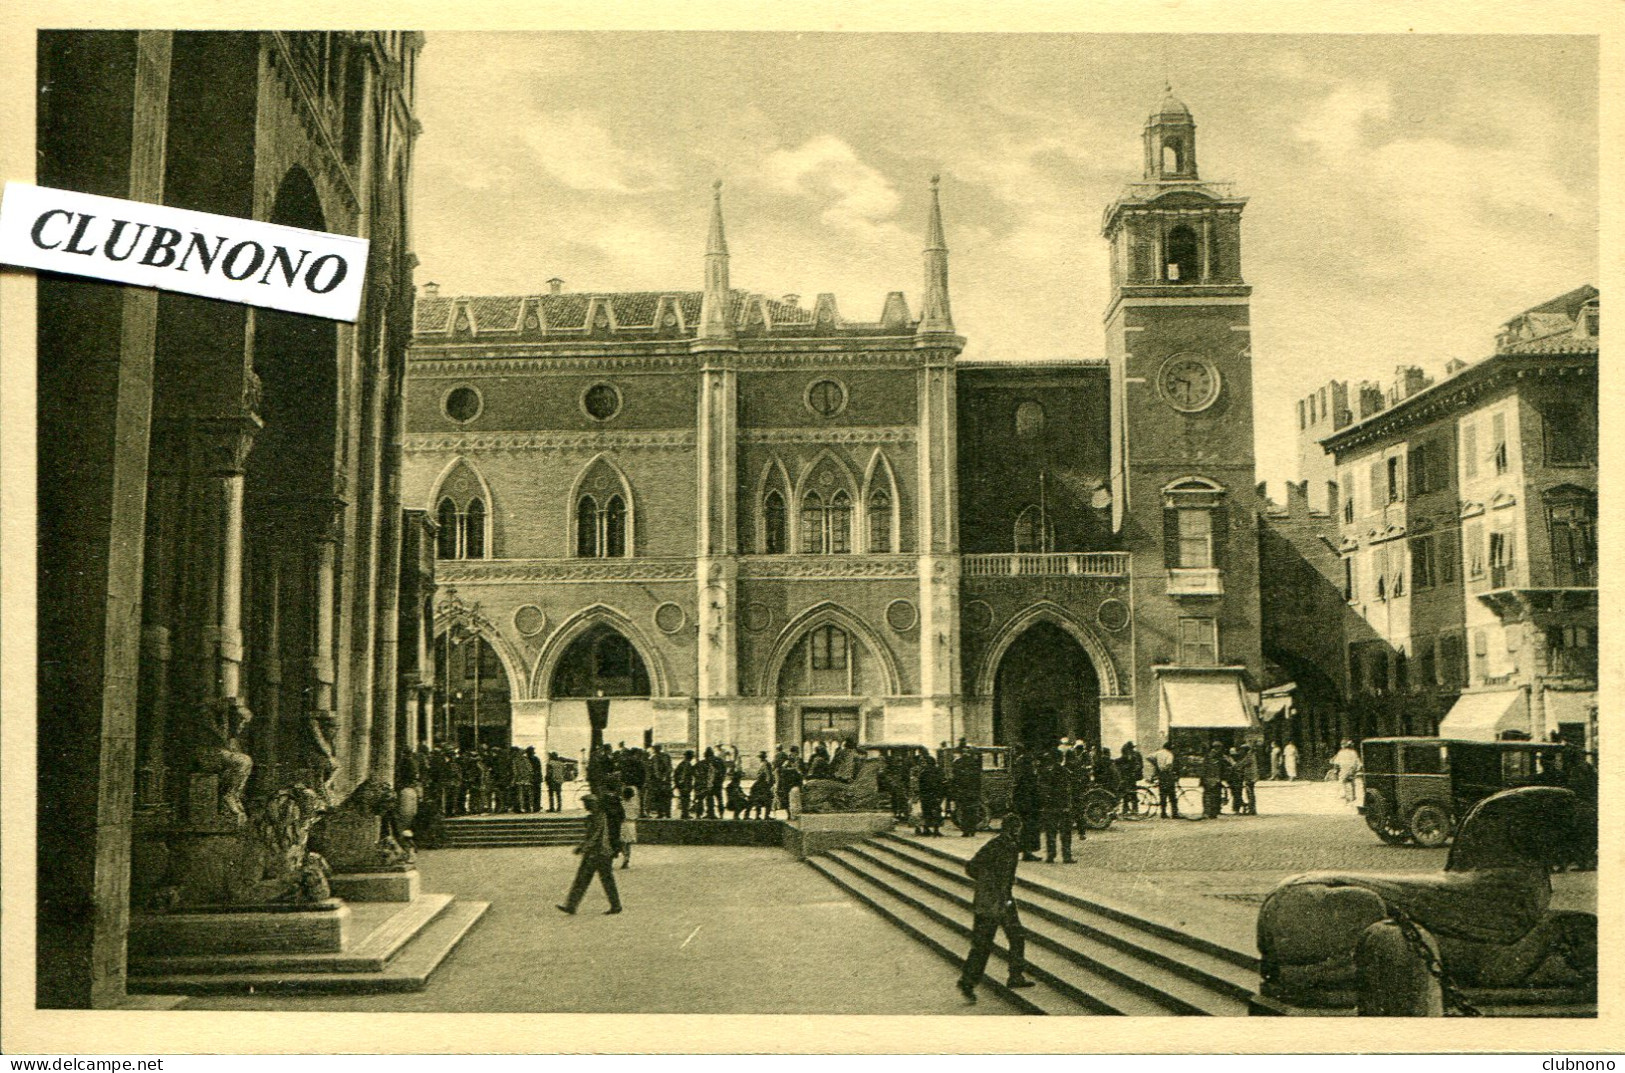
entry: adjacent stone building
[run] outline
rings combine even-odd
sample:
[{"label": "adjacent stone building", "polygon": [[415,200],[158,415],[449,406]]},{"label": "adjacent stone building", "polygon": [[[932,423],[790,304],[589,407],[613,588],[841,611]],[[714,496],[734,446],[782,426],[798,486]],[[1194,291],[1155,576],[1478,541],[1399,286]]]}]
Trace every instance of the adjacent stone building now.
[{"label": "adjacent stone building", "polygon": [[108,1006],[124,998],[132,902],[144,909],[176,854],[230,843],[242,829],[233,783],[252,761],[246,800],[301,782],[340,801],[372,774],[388,779],[396,756],[398,600],[403,528],[399,476],[403,373],[412,299],[408,222],[415,64],[422,37],[413,33],[44,32],[38,37],[40,184],[370,238],[367,284],[358,323],[339,323],[200,298],[40,273],[38,333],[39,674],[38,999],[41,1006]]},{"label": "adjacent stone building", "polygon": [[[1410,733],[1486,738],[1509,732],[1594,745],[1596,733],[1597,635],[1597,563],[1596,559],[1598,291],[1587,285],[1521,313],[1501,327],[1493,354],[1474,364],[1451,362],[1437,384],[1413,367],[1402,367],[1387,393],[1362,384],[1359,419],[1347,413],[1319,440],[1336,473],[1323,535],[1337,553],[1334,565],[1321,560],[1321,579],[1336,588],[1349,612],[1339,616],[1341,655],[1334,663],[1300,649],[1296,654],[1346,682],[1347,717],[1341,728],[1351,735]],[[1297,594],[1284,575],[1272,575],[1264,596],[1271,613],[1291,605]],[[1314,643],[1317,639],[1283,628],[1283,644]],[[1295,519],[1291,507],[1274,518]]]},{"label": "adjacent stone building", "polygon": [[404,501],[438,519],[442,675],[434,714],[412,728],[418,740],[511,740],[575,755],[594,736],[688,747],[730,743],[745,752],[845,735],[876,743],[1045,742],[1062,736],[1156,745],[1171,732],[1195,743],[1249,732],[1261,668],[1248,302],[1240,255],[1241,198],[1198,176],[1191,113],[1171,94],[1145,124],[1146,171],[1105,214],[1113,287],[1102,360],[963,362],[950,306],[948,254],[935,182],[924,237],[924,287],[916,310],[899,291],[885,297],[876,320],[849,319],[832,295],[771,297],[732,288],[719,189],[713,203],[702,290],[573,294],[556,278],[541,294],[445,297],[430,284],[419,294],[409,372]]}]

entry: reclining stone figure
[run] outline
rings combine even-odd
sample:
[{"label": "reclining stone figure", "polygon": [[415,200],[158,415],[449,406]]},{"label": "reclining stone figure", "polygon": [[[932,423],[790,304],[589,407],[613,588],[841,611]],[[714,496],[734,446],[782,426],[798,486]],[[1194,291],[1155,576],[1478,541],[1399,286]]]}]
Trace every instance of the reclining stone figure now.
[{"label": "reclining stone figure", "polygon": [[1257,921],[1263,996],[1303,1008],[1357,1007],[1361,1015],[1441,1016],[1447,1008],[1469,1013],[1469,1004],[1458,989],[1506,992],[1496,1004],[1535,1001],[1556,1005],[1595,1002],[1597,960],[1595,914],[1551,910],[1550,868],[1586,850],[1577,843],[1596,838],[1579,799],[1569,789],[1526,787],[1501,792],[1478,803],[1463,823],[1441,874],[1310,873],[1283,880],[1265,900]]}]

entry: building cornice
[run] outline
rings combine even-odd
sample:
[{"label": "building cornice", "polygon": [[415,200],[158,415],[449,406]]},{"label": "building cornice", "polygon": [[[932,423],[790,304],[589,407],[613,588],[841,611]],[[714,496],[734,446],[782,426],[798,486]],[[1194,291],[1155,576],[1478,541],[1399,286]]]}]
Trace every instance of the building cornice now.
[{"label": "building cornice", "polygon": [[559,451],[629,450],[634,449],[675,450],[690,449],[695,445],[696,435],[693,430],[663,429],[576,432],[558,431],[517,432],[513,431],[415,433],[404,436],[405,453]]}]

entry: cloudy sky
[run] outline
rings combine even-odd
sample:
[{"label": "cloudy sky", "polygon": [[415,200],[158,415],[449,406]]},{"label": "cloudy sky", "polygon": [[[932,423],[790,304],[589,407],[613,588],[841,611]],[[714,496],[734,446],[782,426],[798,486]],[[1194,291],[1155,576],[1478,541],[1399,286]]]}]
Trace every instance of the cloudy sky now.
[{"label": "cloudy sky", "polygon": [[939,171],[952,268],[954,314],[970,358],[1099,357],[1108,281],[1100,215],[1124,182],[1140,178],[1142,125],[1168,78],[1196,116],[1202,177],[1234,181],[1251,202],[1244,218],[1244,271],[1254,292],[1259,477],[1273,482],[1293,477],[1294,400],[1329,378],[1388,380],[1401,362],[1439,370],[1451,356],[1474,360],[1489,352],[1495,327],[1518,311],[1597,277],[1597,48],[1585,37],[678,33],[432,34],[423,56],[417,97],[423,126],[414,176],[419,281],[439,281],[443,293],[536,293],[556,274],[573,290],[699,289],[710,181],[723,178],[734,285],[771,294],[834,292],[849,319],[877,318],[886,291],[904,289],[917,312],[928,176]]}]

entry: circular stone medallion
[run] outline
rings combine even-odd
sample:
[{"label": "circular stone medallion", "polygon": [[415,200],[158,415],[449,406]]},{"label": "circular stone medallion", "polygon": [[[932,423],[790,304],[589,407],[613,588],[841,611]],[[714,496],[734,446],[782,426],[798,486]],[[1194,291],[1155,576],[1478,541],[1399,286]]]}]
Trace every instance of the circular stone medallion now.
[{"label": "circular stone medallion", "polygon": [[896,632],[903,633],[913,629],[918,624],[918,613],[914,604],[905,599],[898,599],[893,601],[887,606],[885,615],[888,626]]},{"label": "circular stone medallion", "polygon": [[668,601],[659,605],[654,612],[654,622],[657,628],[668,635],[677,633],[686,623],[686,612],[678,603]]},{"label": "circular stone medallion", "polygon": [[1117,632],[1124,628],[1129,622],[1129,614],[1126,604],[1121,600],[1114,598],[1108,598],[1101,603],[1097,611],[1097,620],[1102,627],[1112,632]]}]

